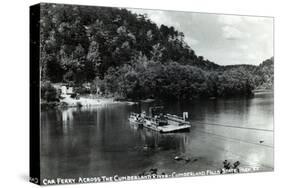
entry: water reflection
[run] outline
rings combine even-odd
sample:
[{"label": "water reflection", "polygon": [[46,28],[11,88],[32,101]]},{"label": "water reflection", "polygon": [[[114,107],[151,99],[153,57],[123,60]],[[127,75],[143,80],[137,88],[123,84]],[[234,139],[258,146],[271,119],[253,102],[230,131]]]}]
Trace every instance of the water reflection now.
[{"label": "water reflection", "polygon": [[[41,115],[41,155],[42,177],[66,177],[114,175],[135,175],[151,168],[157,168],[166,173],[203,170],[220,168],[223,160],[227,159],[231,161],[239,160],[243,166],[258,166],[266,170],[273,169],[273,131],[260,131],[259,129],[273,130],[273,95],[263,94],[251,99],[240,99],[197,101],[189,103],[164,103],[164,112],[180,115],[184,111],[188,111],[193,125],[190,133],[180,133],[162,134],[130,125],[127,119],[131,111],[140,112],[148,109],[151,103],[143,103],[132,106],[121,104],[107,106],[80,108],[70,108],[62,110],[53,110],[43,111]],[[192,159],[188,162],[174,161],[174,156],[180,156],[186,159]],[[242,128],[226,127],[220,125],[238,126]],[[243,129],[244,128],[259,128],[257,130]]]}]

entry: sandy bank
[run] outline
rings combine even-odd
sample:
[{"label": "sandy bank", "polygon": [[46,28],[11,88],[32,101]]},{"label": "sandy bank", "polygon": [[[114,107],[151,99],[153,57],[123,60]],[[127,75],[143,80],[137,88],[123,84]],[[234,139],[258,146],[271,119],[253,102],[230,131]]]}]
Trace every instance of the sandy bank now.
[{"label": "sandy bank", "polygon": [[131,104],[135,104],[134,102],[120,101],[115,101],[114,98],[91,98],[81,97],[78,99],[71,98],[70,96],[65,96],[65,98],[60,100],[61,103],[64,104],[65,104],[70,107],[87,106],[96,106],[112,104],[124,103]]}]

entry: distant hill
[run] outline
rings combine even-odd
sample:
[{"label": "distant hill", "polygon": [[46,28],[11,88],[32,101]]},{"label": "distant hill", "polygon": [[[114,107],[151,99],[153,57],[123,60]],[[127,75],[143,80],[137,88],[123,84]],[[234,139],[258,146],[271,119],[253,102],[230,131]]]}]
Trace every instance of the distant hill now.
[{"label": "distant hill", "polygon": [[256,89],[274,89],[274,59],[273,57],[264,61],[258,66],[256,68],[254,72],[255,77],[254,80]]},{"label": "distant hill", "polygon": [[221,67],[217,70],[220,71],[227,71],[231,70],[236,71],[241,70],[251,76],[251,79],[253,83],[254,87],[254,89],[258,90],[269,89],[273,89],[274,85],[274,58],[272,57],[266,60],[265,60],[257,66],[253,65],[242,64],[240,65],[235,65],[219,66]]}]

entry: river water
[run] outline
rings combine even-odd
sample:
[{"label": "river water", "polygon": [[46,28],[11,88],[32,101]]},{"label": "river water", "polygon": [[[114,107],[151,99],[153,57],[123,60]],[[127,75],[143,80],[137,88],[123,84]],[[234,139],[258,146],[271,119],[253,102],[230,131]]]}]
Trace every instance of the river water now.
[{"label": "river water", "polygon": [[[157,168],[160,173],[184,172],[221,169],[224,159],[231,162],[240,161],[240,167],[258,167],[260,171],[273,171],[273,137],[273,93],[257,93],[253,98],[249,99],[236,98],[232,99],[201,100],[183,103],[164,103],[164,113],[179,114],[188,110],[192,127],[190,132],[162,134],[128,124],[129,112],[140,112],[149,108],[154,103],[140,103],[135,105],[121,104],[116,104],[94,107],[70,108],[63,110],[49,110],[41,112],[41,178],[67,178],[109,176],[117,175],[122,176],[137,175],[152,168]],[[177,156],[188,160],[173,160]]]}]

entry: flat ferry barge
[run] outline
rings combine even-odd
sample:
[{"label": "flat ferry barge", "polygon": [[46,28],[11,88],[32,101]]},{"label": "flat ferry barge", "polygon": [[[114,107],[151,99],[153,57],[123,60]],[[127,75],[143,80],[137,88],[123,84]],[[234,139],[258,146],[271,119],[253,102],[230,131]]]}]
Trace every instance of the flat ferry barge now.
[{"label": "flat ferry barge", "polygon": [[183,117],[178,116],[169,114],[163,115],[162,113],[156,114],[153,109],[158,109],[161,107],[153,107],[149,110],[151,115],[147,116],[145,112],[140,113],[142,114],[135,113],[131,113],[131,114],[129,118],[130,123],[137,124],[138,126],[142,126],[151,130],[157,131],[161,133],[181,132],[186,131],[190,132],[191,125],[189,121],[187,120],[188,118],[188,114],[187,112],[183,112]]}]

